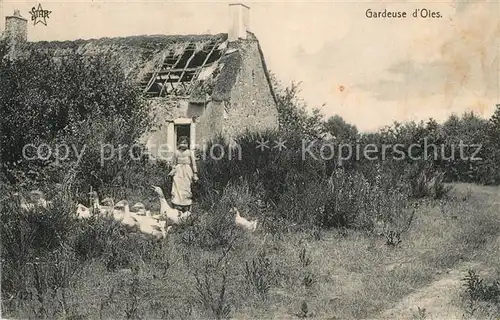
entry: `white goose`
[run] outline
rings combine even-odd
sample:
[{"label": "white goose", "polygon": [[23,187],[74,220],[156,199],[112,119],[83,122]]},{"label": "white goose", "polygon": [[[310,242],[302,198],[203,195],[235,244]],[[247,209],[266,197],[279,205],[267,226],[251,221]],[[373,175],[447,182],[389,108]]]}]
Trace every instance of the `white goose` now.
[{"label": "white goose", "polygon": [[144,216],[151,216],[151,212],[148,210],[146,210],[145,206],[143,203],[137,202],[131,208],[132,212],[136,213],[137,215]]},{"label": "white goose", "polygon": [[13,193],[13,196],[17,197],[19,200],[20,207],[25,211],[29,211],[33,210],[38,207],[42,207],[46,209],[50,206],[52,205],[52,201],[47,201],[44,196],[43,192],[38,190],[33,190],[29,192],[29,197],[30,201],[27,201],[26,199],[21,193],[17,192]]},{"label": "white goose", "polygon": [[160,216],[164,216],[168,219],[174,224],[178,224],[182,222],[188,217],[192,214],[188,211],[182,212],[178,210],[171,207],[170,206],[166,200],[164,196],[164,194],[161,188],[157,186],[152,186],[153,190],[157,194],[160,201]]},{"label": "white goose", "polygon": [[91,207],[94,211],[95,210],[96,213],[100,213],[100,207],[101,207],[98,195],[96,191],[93,191],[88,193],[89,197],[90,195],[91,201],[90,200]]},{"label": "white goose", "polygon": [[179,224],[185,221],[191,214],[192,213],[188,211],[184,212],[178,211],[178,215],[176,216],[167,216],[167,218],[173,222],[175,224]]},{"label": "white goose", "polygon": [[19,201],[20,208],[25,211],[29,211],[34,209],[35,207],[36,206],[32,203],[28,203],[24,196],[18,192],[13,193],[13,194]]},{"label": "white goose", "polygon": [[113,215],[122,215],[129,211],[129,206],[128,201],[124,200],[122,200],[114,204]]},{"label": "white goose", "polygon": [[171,228],[171,226],[166,227],[166,220],[158,221],[152,218],[145,216],[135,216],[138,220],[138,225],[137,223],[138,228],[141,233],[150,235],[157,239],[161,239],[165,238],[167,233]]},{"label": "white goose", "polygon": [[39,190],[33,190],[29,193],[31,197],[36,199],[37,200],[33,202],[38,206],[45,208],[45,209],[52,205],[52,201],[47,201],[43,192]]},{"label": "white goose", "polygon": [[113,211],[114,207],[114,203],[112,198],[106,198],[101,202],[100,203],[99,198],[97,192],[93,191],[88,194],[91,196],[91,207],[99,213],[105,215],[111,214]]},{"label": "white goose", "polygon": [[89,192],[88,195],[90,195],[91,199],[90,203],[90,207],[87,207],[80,203],[77,204],[77,206],[76,215],[78,219],[84,219],[89,218],[92,214],[93,212],[95,215],[96,211],[94,210],[99,210],[99,202],[97,194],[94,190],[93,192]]},{"label": "white goose", "polygon": [[124,200],[122,200],[115,204],[115,208],[113,211],[113,216],[115,220],[120,222],[124,225],[128,227],[132,227],[136,226],[137,222],[135,218],[131,214],[128,201]]},{"label": "white goose", "polygon": [[113,214],[114,206],[114,202],[112,198],[108,197],[104,199],[101,201],[102,205],[100,205],[100,213],[106,215],[111,215]]},{"label": "white goose", "polygon": [[76,215],[78,219],[83,219],[88,218],[91,216],[91,212],[90,209],[83,205],[79,203],[77,205]]},{"label": "white goose", "polygon": [[115,209],[119,209],[122,211],[123,219],[121,219],[121,223],[129,227],[136,227],[141,233],[152,236],[157,239],[165,238],[167,233],[170,228],[165,229],[166,227],[166,221],[160,221],[148,215],[149,211],[145,211],[145,206],[141,203],[137,203],[132,207],[137,212],[130,212],[128,203],[126,200],[122,200],[115,205]]},{"label": "white goose", "polygon": [[253,232],[256,230],[257,225],[258,221],[257,219],[252,221],[250,221],[242,217],[241,216],[238,209],[234,207],[229,211],[236,214],[235,217],[235,224],[240,227],[241,227],[246,230]]}]

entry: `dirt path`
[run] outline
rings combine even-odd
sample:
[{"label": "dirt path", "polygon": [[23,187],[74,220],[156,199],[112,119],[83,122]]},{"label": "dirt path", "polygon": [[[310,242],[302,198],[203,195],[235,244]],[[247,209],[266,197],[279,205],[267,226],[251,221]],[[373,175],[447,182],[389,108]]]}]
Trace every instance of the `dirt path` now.
[{"label": "dirt path", "polygon": [[458,301],[460,289],[462,285],[461,279],[466,275],[468,269],[472,268],[474,269],[478,267],[480,263],[465,263],[445,273],[438,279],[429,285],[412,293],[400,301],[392,308],[383,312],[377,319],[418,319],[418,308],[425,309],[426,319],[465,319],[463,315],[463,310],[457,307],[455,301]]}]

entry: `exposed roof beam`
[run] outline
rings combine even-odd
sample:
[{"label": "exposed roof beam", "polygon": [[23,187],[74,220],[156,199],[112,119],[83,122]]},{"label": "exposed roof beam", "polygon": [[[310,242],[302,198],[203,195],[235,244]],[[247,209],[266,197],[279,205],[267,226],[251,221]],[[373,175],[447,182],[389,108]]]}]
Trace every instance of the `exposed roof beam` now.
[{"label": "exposed roof beam", "polygon": [[[177,60],[173,66],[174,69],[180,61],[183,55],[184,54],[179,54],[178,58],[177,59]],[[164,85],[160,91],[159,96],[161,96],[165,88],[165,87]],[[167,76],[170,78],[170,72],[168,72]],[[156,79],[158,75],[157,74],[154,78]],[[163,63],[162,64],[163,66]]]},{"label": "exposed roof beam", "polygon": [[193,49],[193,52],[189,59],[188,59],[181,75],[179,78],[178,83],[180,83],[186,71],[187,67],[193,59],[195,57],[196,53]]},{"label": "exposed roof beam", "polygon": [[163,58],[162,60],[161,58],[161,63],[158,63],[158,66],[155,68],[153,73],[144,90],[144,92],[148,92],[151,88],[156,79],[157,75],[160,70],[162,65],[163,65],[165,58]]},{"label": "exposed roof beam", "polygon": [[190,83],[192,83],[197,76],[199,75],[201,68],[205,67],[206,62],[208,61],[210,57],[213,53],[215,49],[219,45],[221,41],[219,40],[220,41],[216,41],[212,47],[212,48],[201,65],[201,67],[197,69],[197,74],[194,75],[191,79]]},{"label": "exposed roof beam", "polygon": [[159,74],[161,75],[163,74],[170,73],[168,74],[177,72],[181,73],[185,71],[189,72],[190,71],[195,71],[202,67],[194,67],[190,68],[182,68],[170,69],[166,69],[160,70]]},{"label": "exposed roof beam", "polygon": [[[191,91],[192,84],[198,76],[203,68],[211,65],[217,63],[217,60],[208,64],[207,63],[213,56],[218,49],[218,47],[225,41],[218,39],[209,44],[209,48],[201,51],[208,52],[203,62],[199,66],[187,68],[197,54],[194,50],[184,66],[184,68],[179,68],[177,67],[188,49],[196,47],[194,43],[190,42],[186,45],[183,53],[177,56],[174,64],[172,65],[173,57],[169,52],[166,52],[158,64],[154,71],[150,73],[151,76],[148,82],[144,81],[143,83],[146,84],[144,92],[148,93],[151,89],[154,83],[163,84],[159,92],[155,93],[151,92],[151,94],[156,94],[160,97],[166,93],[169,82],[172,89],[176,91],[177,84],[185,82],[189,82],[189,86],[187,86],[187,92]],[[188,81],[183,81],[187,73],[193,73]],[[170,77],[175,74],[174,78]],[[182,87],[186,87],[184,83]]]}]

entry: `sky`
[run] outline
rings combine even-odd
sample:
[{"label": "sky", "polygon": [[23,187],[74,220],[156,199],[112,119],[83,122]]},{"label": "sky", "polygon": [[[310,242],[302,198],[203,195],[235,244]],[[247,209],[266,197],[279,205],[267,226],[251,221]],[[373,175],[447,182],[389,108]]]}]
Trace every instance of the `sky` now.
[{"label": "sky", "polygon": [[[245,1],[250,8],[250,31],[255,33],[263,49],[268,68],[285,84],[301,82],[300,95],[310,108],[319,107],[326,116],[339,115],[363,131],[372,131],[396,121],[425,120],[431,117],[442,122],[452,113],[460,114],[466,111],[473,111],[485,117],[490,117],[496,103],[500,103],[500,1],[434,1],[395,1]],[[84,1],[24,1],[3,0],[3,15],[11,15],[16,8],[28,21],[28,41],[82,39],[150,34],[194,34],[227,32],[229,27],[229,1],[155,1],[151,0],[133,1],[104,0]],[[39,3],[51,12],[46,26],[42,24],[33,25],[29,11]],[[376,11],[403,11],[407,13],[407,19],[367,18],[365,12],[369,9]],[[425,9],[440,13],[442,18],[412,18],[415,9]]]}]

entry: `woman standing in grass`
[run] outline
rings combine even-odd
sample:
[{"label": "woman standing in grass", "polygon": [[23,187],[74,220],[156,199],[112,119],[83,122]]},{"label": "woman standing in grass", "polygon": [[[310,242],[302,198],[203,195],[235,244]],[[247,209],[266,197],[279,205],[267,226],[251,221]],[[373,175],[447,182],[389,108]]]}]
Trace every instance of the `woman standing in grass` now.
[{"label": "woman standing in grass", "polygon": [[191,186],[192,182],[198,181],[196,162],[194,154],[191,150],[188,149],[188,138],[184,136],[179,139],[178,151],[177,149],[173,158],[173,168],[169,174],[169,175],[173,177],[172,191],[171,192],[173,205],[174,205],[183,211],[189,210],[192,203],[192,191]]}]

